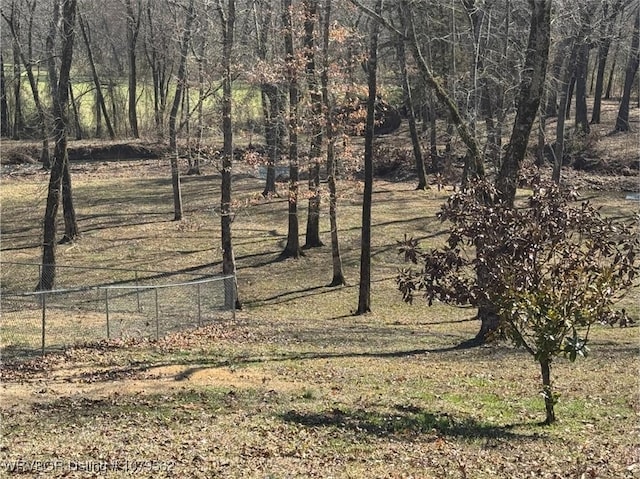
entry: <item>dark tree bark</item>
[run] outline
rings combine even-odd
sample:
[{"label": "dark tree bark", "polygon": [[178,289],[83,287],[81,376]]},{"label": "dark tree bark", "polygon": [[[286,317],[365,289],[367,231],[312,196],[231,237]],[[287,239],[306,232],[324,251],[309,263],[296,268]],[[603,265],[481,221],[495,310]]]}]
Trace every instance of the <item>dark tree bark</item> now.
[{"label": "dark tree bark", "polygon": [[634,81],[640,62],[640,7],[636,7],[635,19],[628,61],[625,76],[625,80],[623,93],[615,125],[615,131],[621,132],[630,131],[629,118],[629,112],[631,93],[634,85]]},{"label": "dark tree bark", "polygon": [[139,138],[138,122],[137,115],[137,69],[136,48],[142,13],[142,5],[141,0],[137,0],[137,12],[135,11],[131,0],[126,0],[127,27],[127,42],[129,70],[128,83],[128,114],[131,131],[134,138]]},{"label": "dark tree bark", "polygon": [[331,12],[332,3],[331,0],[326,0],[324,12],[323,27],[323,42],[322,46],[323,54],[323,64],[321,76],[322,96],[324,110],[327,141],[327,179],[329,191],[329,214],[331,234],[332,266],[332,279],[328,286],[340,286],[346,284],[343,272],[342,262],[339,241],[337,221],[337,196],[336,175],[335,144],[334,121],[329,94],[329,47]]},{"label": "dark tree bark", "polygon": [[4,57],[0,51],[0,136],[7,137],[10,135],[9,109],[8,104],[6,85],[5,75],[4,70]]},{"label": "dark tree bark", "polygon": [[298,141],[297,129],[298,125],[299,91],[298,86],[293,38],[293,31],[291,10],[292,6],[291,0],[283,0],[283,10],[282,19],[284,30],[284,38],[289,90],[289,120],[288,124],[289,134],[289,184],[288,207],[288,230],[287,241],[284,251],[280,254],[280,259],[291,258],[298,258],[301,254],[299,239],[298,204],[299,174]]},{"label": "dark tree bark", "polygon": [[218,0],[218,10],[220,18],[222,31],[222,43],[223,53],[222,57],[223,75],[222,121],[223,129],[223,148],[221,198],[221,229],[222,265],[223,275],[234,275],[234,284],[233,291],[225,291],[225,307],[240,309],[241,305],[237,292],[237,284],[235,280],[236,266],[233,248],[232,233],[232,224],[233,216],[231,207],[232,193],[233,132],[232,127],[232,111],[231,58],[234,41],[234,32],[236,17],[235,0],[228,0],[226,11],[222,4],[222,0]]},{"label": "dark tree bark", "polygon": [[261,84],[261,93],[263,112],[265,123],[265,140],[268,152],[265,188],[261,194],[265,197],[276,194],[276,165],[279,161],[284,150],[284,126],[283,122],[285,101],[281,92],[276,85],[268,84]]},{"label": "dark tree bark", "polygon": [[[358,306],[355,315],[361,315],[371,311],[371,233],[372,221],[371,217],[373,185],[373,151],[375,120],[375,104],[377,93],[377,76],[379,25],[378,21],[373,20],[371,26],[369,52],[369,57],[367,63],[368,89],[367,112],[365,130],[364,173],[364,187],[362,213],[361,242],[360,273]],[[377,0],[375,6],[375,14],[380,16],[382,8],[382,0]]]},{"label": "dark tree bark", "polygon": [[168,73],[169,68],[165,57],[166,51],[161,36],[154,23],[152,11],[152,6],[155,5],[155,0],[148,0],[146,5],[147,29],[147,35],[145,36],[144,49],[151,72],[153,86],[154,110],[154,118],[157,134],[161,139],[164,135],[164,126],[165,114],[168,97],[169,80],[170,76]]},{"label": "dark tree bark", "polygon": [[[408,120],[418,180],[417,190],[424,190],[428,188],[427,184],[426,171],[425,165],[416,124],[416,118],[412,96],[411,87],[406,62],[406,49],[404,40],[399,40],[397,49],[403,88],[404,102]],[[403,31],[406,37],[408,29],[406,18],[406,13],[400,4],[400,18]]]},{"label": "dark tree bark", "polygon": [[544,359],[540,359],[539,363],[541,367],[541,371],[543,386],[543,395],[545,403],[546,416],[545,423],[548,425],[554,423],[556,419],[555,417],[554,408],[555,401],[552,388],[550,370],[551,361]]},{"label": "dark tree bark", "polygon": [[108,134],[111,140],[115,140],[115,134],[106,105],[95,63],[91,46],[88,30],[83,18],[82,15],[78,15],[78,22],[87,53],[88,58],[93,81],[96,93],[96,97],[97,105],[102,112],[102,116],[104,119]]},{"label": "dark tree bark", "polygon": [[615,71],[616,71],[618,52],[616,51],[613,56],[613,60],[611,66],[608,77],[607,85],[604,97],[604,99],[609,100],[611,99],[611,94],[614,76]]},{"label": "dark tree bark", "polygon": [[[49,77],[52,94],[52,106],[54,118],[54,127],[53,131],[55,144],[44,219],[43,238],[43,251],[41,275],[37,290],[51,290],[55,284],[56,244],[56,219],[62,191],[67,190],[65,195],[66,201],[71,201],[71,183],[68,168],[67,135],[67,118],[70,71],[72,62],[75,30],[76,8],[76,0],[55,0],[54,5],[54,22],[50,32],[55,32],[59,15],[61,15],[62,31],[62,43],[59,73],[50,70],[54,75]],[[71,215],[74,210],[72,204],[66,207],[65,220],[66,225],[66,215]],[[47,41],[50,48],[49,53],[53,54],[53,37]]]},{"label": "dark tree bark", "polygon": [[544,88],[550,39],[551,21],[551,0],[531,0],[530,4],[532,8],[530,31],[522,79],[520,85],[518,100],[518,108],[509,143],[496,181],[501,200],[512,206],[515,198],[519,170],[525,155],[532,126],[537,113]]},{"label": "dark tree bark", "polygon": [[573,65],[577,46],[575,43],[568,46],[572,49],[570,55],[566,57],[561,67],[559,81],[559,102],[556,129],[556,141],[554,151],[554,161],[552,179],[556,184],[560,184],[561,174],[561,170],[564,158],[565,127],[566,115],[566,110],[568,106],[569,96],[569,89],[573,72]]},{"label": "dark tree bark", "polygon": [[178,113],[186,83],[186,64],[191,36],[191,28],[195,17],[194,0],[190,0],[187,10],[184,30],[180,45],[180,54],[176,90],[169,118],[169,144],[171,151],[171,160],[172,182],[174,205],[174,221],[178,221],[182,220],[183,212],[181,192],[180,171],[179,172],[177,145],[177,130],[176,126]]},{"label": "dark tree bark", "polygon": [[318,0],[303,0],[305,14],[304,29],[304,53],[306,61],[305,68],[305,73],[310,94],[312,115],[311,140],[309,154],[309,186],[310,196],[308,202],[308,208],[305,249],[324,246],[320,236],[320,206],[321,202],[320,179],[321,153],[323,138],[322,111],[322,97],[316,74],[315,61],[315,47],[314,28],[318,13]]},{"label": "dark tree bark", "polygon": [[610,1],[605,1],[603,4],[603,16],[605,24],[603,27],[604,31],[599,40],[597,62],[597,68],[591,124],[599,124],[601,120],[601,104],[604,88],[604,78],[606,65],[612,40],[613,30],[620,2],[614,2],[611,12],[609,12]]},{"label": "dark tree bark", "polygon": [[576,99],[575,122],[575,130],[578,135],[587,135],[590,131],[588,116],[586,97],[587,93],[587,72],[589,60],[589,46],[584,39],[578,50],[576,60],[576,74],[575,95]]},{"label": "dark tree bark", "polygon": [[[282,95],[276,84],[264,82],[261,85],[261,102],[267,151],[266,180],[262,195],[266,197],[276,194],[276,172],[275,167],[284,151],[283,138],[284,131],[282,122],[283,112],[283,106]],[[258,14],[256,1],[253,5],[253,14],[257,40],[257,52],[259,60],[266,64],[267,58],[267,43],[269,35],[269,28],[271,21],[272,9],[266,8]]]}]

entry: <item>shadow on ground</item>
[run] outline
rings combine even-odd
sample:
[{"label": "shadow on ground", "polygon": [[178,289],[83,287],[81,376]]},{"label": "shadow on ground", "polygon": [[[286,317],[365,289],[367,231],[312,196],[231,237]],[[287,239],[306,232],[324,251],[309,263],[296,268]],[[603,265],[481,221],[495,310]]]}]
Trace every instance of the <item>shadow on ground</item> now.
[{"label": "shadow on ground", "polygon": [[356,432],[362,432],[377,436],[422,434],[433,433],[439,435],[461,437],[471,439],[504,439],[508,440],[542,438],[542,436],[522,435],[511,431],[515,425],[498,426],[480,422],[470,417],[458,418],[446,413],[435,413],[411,406],[396,405],[393,411],[382,412],[362,409],[352,410],[337,408],[323,412],[317,413],[290,411],[280,416],[287,423],[293,423],[312,428],[330,427],[343,430],[350,430]]}]

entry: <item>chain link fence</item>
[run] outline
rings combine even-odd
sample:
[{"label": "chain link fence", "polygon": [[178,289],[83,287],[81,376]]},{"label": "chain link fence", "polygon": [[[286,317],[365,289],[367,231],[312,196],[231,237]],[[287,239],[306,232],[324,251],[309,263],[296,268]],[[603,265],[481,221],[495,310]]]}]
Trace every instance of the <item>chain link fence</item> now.
[{"label": "chain link fence", "polygon": [[[35,264],[0,262],[0,353],[3,358],[26,356],[106,339],[146,338],[157,339],[169,333],[235,317],[236,280],[234,276],[218,276],[205,272],[175,272],[141,271],[107,268],[87,268],[58,266],[54,269]],[[36,291],[43,271],[55,271],[56,290]]]}]

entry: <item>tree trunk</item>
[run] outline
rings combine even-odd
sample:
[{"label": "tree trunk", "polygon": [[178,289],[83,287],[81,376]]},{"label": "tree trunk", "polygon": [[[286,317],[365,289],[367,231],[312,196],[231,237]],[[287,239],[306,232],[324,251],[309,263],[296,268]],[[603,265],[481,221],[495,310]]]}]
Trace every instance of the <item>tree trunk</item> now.
[{"label": "tree trunk", "polygon": [[[69,202],[71,198],[71,184],[68,169],[67,134],[67,120],[69,75],[72,62],[76,12],[76,0],[59,0],[54,3],[54,21],[60,12],[62,16],[62,48],[60,57],[61,61],[59,73],[49,70],[54,75],[49,78],[52,88],[52,106],[54,118],[54,128],[53,132],[55,141],[53,162],[50,176],[44,220],[43,237],[43,251],[41,275],[37,288],[39,290],[51,290],[55,284],[56,244],[56,228],[57,214],[62,190],[67,190],[63,193]],[[48,54],[53,55],[53,38],[47,41]],[[66,215],[71,215],[74,210],[72,204],[67,209]]]},{"label": "tree trunk", "polygon": [[545,404],[546,416],[544,423],[548,425],[554,423],[556,419],[554,410],[555,400],[551,382],[550,360],[540,359],[539,362],[541,369],[543,388],[543,395]]},{"label": "tree trunk", "polygon": [[222,265],[223,275],[234,275],[234,284],[233,291],[225,292],[225,306],[229,309],[235,308],[240,310],[241,306],[237,293],[237,281],[235,280],[236,268],[233,246],[231,225],[233,220],[231,208],[232,192],[233,133],[232,126],[232,96],[231,73],[231,57],[234,41],[234,32],[236,16],[235,7],[235,0],[228,0],[226,11],[222,5],[222,0],[218,1],[218,11],[220,16],[223,40],[222,48],[223,52],[222,60],[223,72],[222,124],[223,128],[223,148],[221,198],[221,229]]},{"label": "tree trunk", "polygon": [[328,286],[340,286],[346,284],[343,272],[339,240],[337,221],[337,197],[336,176],[335,145],[334,122],[329,94],[329,47],[331,12],[331,0],[326,0],[324,13],[323,26],[323,66],[321,76],[322,95],[324,110],[327,141],[327,179],[329,191],[329,214],[331,234],[332,266],[332,279]]},{"label": "tree trunk", "polygon": [[604,32],[599,41],[597,61],[597,68],[591,124],[599,124],[601,121],[601,104],[604,88],[604,82],[605,68],[611,44],[614,24],[617,14],[619,2],[613,5],[613,11],[609,17],[609,2],[605,1],[603,4]]},{"label": "tree trunk", "polygon": [[628,62],[625,75],[625,80],[623,93],[615,125],[615,131],[623,132],[630,131],[629,118],[629,111],[631,94],[634,84],[634,79],[637,72],[640,61],[640,7],[637,7],[636,12],[633,32]]},{"label": "tree trunk", "polygon": [[131,0],[126,0],[127,24],[127,41],[129,69],[128,84],[128,114],[131,131],[134,138],[139,138],[137,114],[137,86],[136,53],[136,47],[140,26],[142,3],[138,0],[137,4],[138,10],[136,17]]},{"label": "tree trunk", "polygon": [[610,71],[608,77],[607,85],[605,93],[604,99],[609,100],[611,99],[611,94],[614,76],[615,71],[616,67],[618,52],[616,51],[612,57],[613,57],[613,59]]},{"label": "tree trunk", "polygon": [[276,173],[275,166],[279,162],[283,149],[283,129],[281,123],[280,113],[282,112],[282,103],[280,93],[276,85],[264,84],[261,87],[261,94],[263,110],[265,134],[265,140],[268,152],[265,188],[262,193],[265,198],[276,193]]},{"label": "tree trunk", "polygon": [[587,135],[590,131],[586,99],[587,89],[587,74],[589,59],[589,46],[584,39],[578,50],[576,61],[576,81],[575,92],[576,100],[575,123],[575,130],[577,135]]},{"label": "tree trunk", "polygon": [[477,139],[473,134],[470,128],[461,116],[455,101],[436,78],[422,54],[413,21],[413,13],[411,9],[411,4],[406,0],[401,0],[403,10],[408,13],[405,15],[408,19],[409,43],[415,60],[424,82],[433,90],[436,96],[444,105],[448,111],[451,120],[455,126],[460,137],[467,148],[466,160],[467,166],[465,167],[471,178],[481,178],[485,176],[484,164],[480,146]]},{"label": "tree trunk", "polygon": [[169,144],[171,151],[171,160],[172,182],[174,205],[174,221],[178,221],[182,220],[183,214],[180,178],[177,147],[177,116],[186,82],[186,63],[188,54],[191,35],[191,27],[195,18],[194,5],[194,0],[190,0],[186,15],[185,26],[180,46],[180,51],[179,66],[177,74],[177,83],[176,90],[169,118]]},{"label": "tree trunk", "polygon": [[92,77],[96,91],[96,100],[98,105],[102,112],[102,115],[104,119],[108,134],[111,140],[115,140],[115,133],[108,113],[96,67],[94,60],[88,32],[83,19],[82,15],[78,15],[78,21],[83,40],[86,48],[91,71]]},{"label": "tree trunk", "polygon": [[560,93],[556,128],[556,141],[554,151],[554,161],[552,179],[556,184],[560,184],[561,176],[561,170],[564,159],[565,125],[566,117],[566,110],[568,106],[569,96],[569,90],[572,74],[574,59],[576,52],[576,45],[571,46],[571,54],[565,59],[561,68],[558,88]]},{"label": "tree trunk", "polygon": [[21,77],[20,59],[18,51],[18,43],[14,39],[13,46],[13,86],[14,108],[14,115],[12,135],[12,139],[16,140],[20,139],[21,132],[24,128],[24,119],[22,110],[21,91],[22,80]]},{"label": "tree trunk", "polygon": [[282,18],[284,30],[284,38],[288,80],[289,86],[289,184],[288,207],[288,226],[287,243],[279,258],[298,258],[301,254],[299,239],[299,229],[297,205],[298,201],[299,160],[298,155],[298,138],[297,134],[298,124],[299,93],[297,79],[296,64],[294,51],[292,17],[291,13],[292,4],[291,0],[283,0],[283,11]]},{"label": "tree trunk", "polygon": [[[428,188],[427,184],[426,171],[416,124],[415,113],[406,61],[405,40],[398,40],[398,59],[400,66],[402,80],[404,103],[408,119],[409,126],[418,180],[417,190],[424,190]],[[400,18],[402,23],[402,27],[406,36],[407,26],[405,12],[400,9]]]},{"label": "tree trunk", "polygon": [[509,144],[496,181],[500,197],[506,204],[513,205],[515,197],[518,177],[522,161],[525,156],[531,129],[537,113],[544,87],[550,39],[551,21],[550,23],[551,0],[543,0],[530,3],[533,8],[531,19],[530,32],[523,71],[525,73],[521,81],[518,102],[518,108]]},{"label": "tree trunk", "polygon": [[[364,187],[362,211],[361,244],[359,296],[356,315],[361,315],[371,311],[371,233],[372,221],[371,217],[373,184],[373,152],[375,121],[375,104],[377,93],[377,74],[379,25],[378,21],[372,21],[370,37],[369,56],[367,64],[368,84],[367,114],[365,128],[364,175]],[[382,9],[382,0],[377,0],[375,6],[375,13],[379,16]]]},{"label": "tree trunk", "polygon": [[73,113],[75,134],[75,139],[78,141],[82,140],[83,135],[82,134],[82,130],[76,99],[73,90],[73,86],[70,81],[69,86],[70,103],[72,108]]},{"label": "tree trunk", "polygon": [[9,111],[7,95],[5,75],[5,71],[3,54],[0,51],[0,136],[4,137],[8,137],[10,133]]},{"label": "tree trunk", "polygon": [[304,32],[304,52],[306,61],[305,70],[311,102],[312,117],[311,138],[309,156],[309,179],[308,183],[310,195],[308,202],[308,210],[305,249],[324,246],[320,236],[320,208],[321,200],[320,181],[321,153],[323,138],[322,113],[322,98],[316,74],[315,61],[315,49],[314,28],[317,16],[318,0],[303,0],[305,13]]}]

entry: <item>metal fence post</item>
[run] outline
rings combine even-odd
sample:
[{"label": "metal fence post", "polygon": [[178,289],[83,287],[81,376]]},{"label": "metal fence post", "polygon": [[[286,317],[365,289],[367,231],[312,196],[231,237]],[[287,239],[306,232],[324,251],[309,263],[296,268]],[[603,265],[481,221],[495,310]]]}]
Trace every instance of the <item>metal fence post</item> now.
[{"label": "metal fence post", "polygon": [[110,339],[110,324],[109,311],[108,292],[108,288],[105,288],[105,303],[106,321],[107,335],[107,339]]},{"label": "metal fence post", "polygon": [[201,315],[201,285],[199,282],[197,285],[197,299],[198,315],[198,319],[197,324],[199,328],[202,324]]},{"label": "metal fence post", "polygon": [[156,321],[156,340],[160,339],[159,338],[159,311],[158,292],[158,288],[154,288],[155,294],[155,301]]},{"label": "metal fence post", "polygon": [[46,338],[45,340],[46,333],[45,335],[46,319],[46,299],[47,293],[43,291],[42,298],[42,332],[41,330],[42,335],[41,342],[41,352],[43,356],[45,353],[45,346]]},{"label": "metal fence post", "polygon": [[[137,310],[139,314],[142,310],[141,311],[140,297],[140,293],[138,289],[136,289],[137,305]],[[140,285],[139,284],[138,272],[136,269],[135,274],[135,281],[136,287]]]}]

